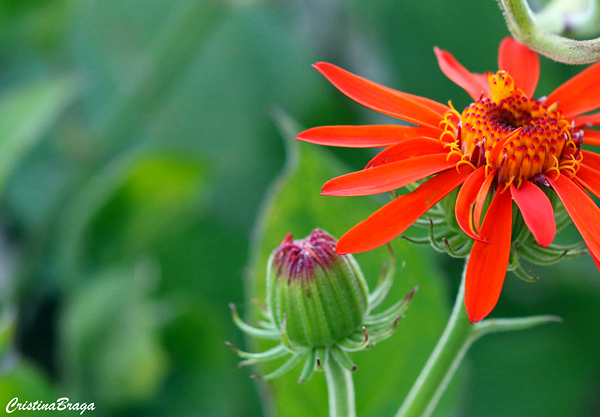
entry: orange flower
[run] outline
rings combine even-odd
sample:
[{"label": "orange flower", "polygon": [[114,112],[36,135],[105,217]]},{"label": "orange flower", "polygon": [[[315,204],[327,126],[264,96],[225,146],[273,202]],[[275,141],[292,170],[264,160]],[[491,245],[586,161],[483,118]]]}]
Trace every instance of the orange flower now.
[{"label": "orange flower", "polygon": [[[475,101],[460,113],[453,108],[425,98],[393,90],[352,74],[331,64],[318,62],[314,67],[348,97],[369,108],[417,125],[326,126],[305,130],[296,139],[324,145],[350,147],[385,147],[363,170],[334,178],[324,185],[322,195],[359,196],[391,191],[432,175],[414,191],[396,198],[350,230],[340,239],[336,249],[339,254],[363,252],[380,246],[397,237],[426,212],[452,191],[460,186],[455,207],[456,219],[462,230],[474,240],[467,267],[465,304],[471,322],[481,321],[493,310],[500,295],[510,256],[513,200],[539,246],[546,247],[553,241],[556,231],[553,207],[544,190],[554,189],[583,238],[596,264],[600,269],[600,211],[585,189],[600,198],[600,155],[583,149],[582,145],[600,146],[600,131],[586,129],[600,123],[600,113],[585,115],[581,114],[600,108],[600,63],[591,66],[558,88],[546,98],[532,99],[539,76],[538,55],[511,38],[505,38],[499,48],[499,71],[495,73],[475,74],[468,71],[447,52],[434,49],[441,69],[454,82],[465,89]],[[482,215],[488,192],[493,195],[487,211]]]}]

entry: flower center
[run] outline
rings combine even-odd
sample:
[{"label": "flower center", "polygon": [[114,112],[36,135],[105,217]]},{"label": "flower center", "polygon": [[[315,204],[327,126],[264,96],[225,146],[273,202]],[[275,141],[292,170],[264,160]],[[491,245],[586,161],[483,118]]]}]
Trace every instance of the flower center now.
[{"label": "flower center", "polygon": [[461,115],[454,108],[447,112],[441,126],[444,130],[439,140],[447,142],[451,154],[460,154],[461,160],[458,164],[469,164],[476,168],[486,166],[486,175],[495,175],[499,186],[508,187],[513,181],[518,188],[524,179],[541,179],[540,174],[566,169],[576,174],[581,158],[581,133],[573,133],[571,124],[562,114],[556,102],[548,106],[542,101],[526,97],[522,90],[515,88],[512,77],[504,71],[488,76],[491,89],[491,97],[483,97],[466,108]]}]

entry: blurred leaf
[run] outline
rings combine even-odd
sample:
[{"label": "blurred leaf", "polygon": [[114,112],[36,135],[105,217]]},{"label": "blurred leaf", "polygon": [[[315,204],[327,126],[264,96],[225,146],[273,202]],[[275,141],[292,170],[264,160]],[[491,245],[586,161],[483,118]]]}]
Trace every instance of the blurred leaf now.
[{"label": "blurred leaf", "polygon": [[10,344],[13,339],[16,329],[15,314],[7,309],[5,311],[0,317],[0,362],[8,349]]},{"label": "blurred leaf", "polygon": [[[354,373],[358,415],[373,416],[391,415],[397,410],[423,365],[442,331],[448,312],[445,288],[437,271],[425,255],[432,252],[421,252],[404,242],[394,242],[399,267],[395,283],[385,305],[393,303],[418,284],[420,289],[406,315],[400,322],[396,334],[390,339],[377,345],[373,351],[355,353],[352,357],[360,369]],[[288,163],[284,172],[272,189],[258,224],[258,232],[254,240],[252,263],[248,288],[248,299],[265,300],[265,276],[267,257],[289,231],[297,238],[303,238],[315,227],[323,228],[338,237],[351,226],[368,216],[380,206],[371,199],[355,197],[351,199],[319,196],[320,187],[326,180],[349,171],[319,146],[297,142],[293,138],[298,130],[289,120],[279,117],[284,124],[288,147]],[[318,374],[306,384],[297,385],[300,369],[296,369],[270,384],[277,414],[283,417],[312,415],[327,416],[327,400],[323,374]],[[377,281],[381,264],[386,260],[386,252],[384,248],[356,256],[372,289]],[[263,350],[269,345],[250,343],[257,349]]]},{"label": "blurred leaf", "polygon": [[25,46],[37,48],[39,53],[46,53],[60,42],[68,27],[67,22],[69,9],[75,4],[76,0],[29,0],[25,2],[18,0],[3,0],[0,4],[0,41],[1,53],[6,55],[23,54],[25,47],[17,51],[8,48],[19,46]]},{"label": "blurred leaf", "polygon": [[[97,238],[101,236],[108,237],[114,252],[124,254],[135,253],[155,240],[160,239],[165,230],[178,224],[189,213],[191,206],[201,200],[205,176],[203,165],[197,160],[181,155],[147,155],[134,162],[125,175],[122,184],[95,219],[93,234]],[[115,248],[115,240],[123,242]],[[122,235],[120,240],[114,235]]]},{"label": "blurred leaf", "polygon": [[90,398],[106,407],[147,400],[154,394],[167,370],[167,357],[159,341],[160,320],[157,302],[150,299],[150,292],[154,286],[155,273],[147,264],[138,263],[135,268],[116,268],[104,270],[94,281],[83,283],[67,303],[61,322],[61,351],[66,385],[80,398]]},{"label": "blurred leaf", "polygon": [[265,190],[279,170],[284,159],[283,148],[280,138],[269,114],[274,106],[282,106],[293,115],[302,115],[314,109],[319,83],[323,81],[310,65],[318,58],[313,49],[307,48],[296,16],[282,4],[271,3],[253,7],[231,7],[218,22],[185,72],[148,123],[147,132],[150,141],[157,143],[178,143],[207,156],[213,168],[211,201],[215,215],[224,227],[233,230],[244,229],[243,235],[251,228]]},{"label": "blurred leaf", "polygon": [[61,266],[66,278],[76,279],[82,268],[89,261],[108,263],[130,259],[147,249],[150,244],[170,228],[178,227],[200,200],[205,180],[204,164],[196,158],[171,152],[136,152],[125,155],[108,164],[91,180],[78,196],[64,211],[61,244]]},{"label": "blurred leaf", "polygon": [[159,408],[163,415],[182,415],[216,417],[260,415],[255,395],[249,387],[247,373],[241,372],[236,365],[237,359],[223,343],[228,337],[231,320],[228,308],[223,303],[222,308],[203,301],[192,291],[177,291],[169,298],[170,304],[175,311],[174,317],[165,328],[163,335],[164,344],[170,355],[170,374],[161,398],[153,408]]},{"label": "blurred leaf", "polygon": [[43,136],[46,131],[56,120],[60,114],[74,99],[78,92],[78,87],[72,78],[62,78],[44,80],[22,87],[3,97],[0,103],[0,189],[2,188],[11,172],[24,156]]},{"label": "blurred leaf", "polygon": [[183,0],[162,1],[158,0],[107,0],[100,2],[88,2],[83,6],[78,32],[77,54],[81,66],[93,74],[93,82],[90,86],[90,93],[85,98],[89,108],[92,127],[96,129],[104,145],[122,147],[131,137],[132,133],[140,124],[152,121],[154,114],[188,68],[188,64],[213,28],[225,7],[218,2]]},{"label": "blurred leaf", "polygon": [[10,400],[17,396],[22,403],[24,400],[33,401],[40,400],[46,402],[52,402],[59,398],[54,395],[54,391],[48,378],[37,367],[26,361],[20,360],[10,365],[0,373],[0,403],[4,409]]}]

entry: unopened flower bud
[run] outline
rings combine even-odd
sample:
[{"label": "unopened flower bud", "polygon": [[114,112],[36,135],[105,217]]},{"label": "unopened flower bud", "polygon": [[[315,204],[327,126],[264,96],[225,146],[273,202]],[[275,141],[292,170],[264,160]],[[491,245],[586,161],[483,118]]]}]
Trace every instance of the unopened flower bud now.
[{"label": "unopened flower bud", "polygon": [[247,334],[260,339],[279,341],[278,345],[266,351],[258,353],[243,352],[227,341],[239,356],[245,359],[240,365],[255,364],[277,359],[291,354],[290,358],[276,370],[261,377],[265,379],[272,379],[284,374],[304,360],[304,366],[299,379],[300,383],[308,381],[315,370],[321,370],[333,361],[349,371],[356,371],[356,366],[346,353],[362,350],[388,338],[394,333],[399,319],[410,304],[416,288],[383,312],[372,314],[372,310],[383,302],[392,284],[395,271],[395,261],[389,245],[390,263],[381,276],[377,287],[369,294],[367,284],[357,263],[351,255],[338,255],[335,251],[337,240],[323,230],[315,229],[307,238],[295,241],[290,233],[270,256],[267,268],[267,305],[262,311],[264,319],[257,328],[244,323],[231,303],[233,318],[238,327]]},{"label": "unopened flower bud", "polygon": [[328,346],[351,335],[361,326],[368,307],[368,288],[359,266],[351,255],[339,255],[335,253],[336,239],[321,229],[315,229],[306,239],[292,240],[292,234],[288,235],[270,257],[267,275],[267,303],[273,315],[274,323],[280,331],[284,328],[292,345],[308,347],[321,346]]}]

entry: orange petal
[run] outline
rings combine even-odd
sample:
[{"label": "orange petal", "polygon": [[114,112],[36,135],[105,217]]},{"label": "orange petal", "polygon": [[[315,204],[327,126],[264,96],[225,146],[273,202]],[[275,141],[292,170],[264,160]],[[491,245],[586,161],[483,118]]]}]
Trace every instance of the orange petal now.
[{"label": "orange petal", "polygon": [[428,180],[422,184],[413,192],[401,196],[388,203],[374,213],[368,218],[355,226],[339,239],[336,250],[339,254],[343,254],[364,252],[378,247],[390,241],[402,233],[422,215],[463,182],[472,173],[472,168],[468,166],[463,166],[458,170],[452,169]]},{"label": "orange petal", "polygon": [[500,154],[503,150],[505,145],[522,133],[523,127],[519,127],[513,131],[505,137],[501,139],[492,146],[494,146],[492,150],[488,160],[495,161],[499,158]]},{"label": "orange petal", "polygon": [[355,196],[376,194],[397,189],[413,182],[455,166],[457,161],[453,158],[448,162],[446,153],[422,156],[382,165],[340,176],[329,181],[322,188],[322,195],[341,196]]},{"label": "orange petal", "polygon": [[573,181],[564,175],[560,175],[559,177],[553,180],[550,176],[546,176],[551,186],[555,190],[576,227],[579,231],[590,252],[596,257],[596,259],[600,258],[600,211],[590,196],[579,188]]},{"label": "orange petal", "polygon": [[595,114],[585,115],[574,117],[575,128],[582,127],[588,127],[598,125],[600,124],[600,113],[593,113]]},{"label": "orange petal", "polygon": [[598,171],[600,171],[600,154],[599,154],[585,150],[581,150],[581,152],[583,156],[582,164],[584,164]]},{"label": "orange petal", "polygon": [[390,147],[382,151],[367,164],[366,169],[388,163],[396,162],[402,160],[414,157],[435,154],[448,154],[448,151],[444,148],[445,144],[438,139],[426,138],[412,138]]},{"label": "orange petal", "polygon": [[434,50],[441,70],[448,78],[461,87],[475,100],[478,100],[484,94],[490,94],[491,92],[486,74],[476,74],[469,71],[464,67],[448,52],[435,47]]},{"label": "orange petal", "polygon": [[594,130],[588,130],[584,129],[583,132],[584,132],[583,141],[584,145],[596,146],[600,146],[600,131]]},{"label": "orange petal", "polygon": [[511,241],[512,211],[512,200],[509,192],[496,192],[484,219],[480,234],[490,242],[489,244],[475,241],[470,256],[467,266],[465,288],[465,303],[468,316],[471,323],[484,319],[493,309],[496,305],[500,295],[506,273],[510,255]]},{"label": "orange petal", "polygon": [[447,111],[451,109],[446,105],[424,97],[403,92],[398,91],[385,86],[381,87],[387,90],[393,94],[396,94],[408,99],[419,103],[438,113],[442,115]]},{"label": "orange petal", "polygon": [[500,44],[498,62],[499,60],[499,69],[506,71],[512,76],[516,87],[521,89],[527,97],[532,97],[538,82],[540,69],[539,58],[537,54],[525,46],[510,37],[506,37]]},{"label": "orange petal", "polygon": [[600,172],[582,163],[579,167],[577,174],[574,178],[582,185],[596,196],[600,198]]},{"label": "orange petal", "polygon": [[592,254],[591,255],[596,266],[599,271],[600,271],[600,260]]},{"label": "orange petal", "polygon": [[555,102],[559,102],[559,108],[566,117],[574,116],[596,109],[600,107],[600,82],[597,81],[600,79],[600,63],[596,63],[580,73],[559,87],[549,95],[546,102],[550,105]]},{"label": "orange petal", "polygon": [[333,85],[350,98],[367,107],[379,112],[419,125],[427,125],[431,127],[437,127],[442,117],[440,113],[402,93],[383,86],[353,74],[329,63],[320,62],[313,66],[326,77]]},{"label": "orange petal", "polygon": [[475,205],[474,214],[474,224],[477,231],[479,232],[481,223],[481,217],[488,192],[491,186],[492,182],[495,177],[495,169],[490,172],[479,191]]},{"label": "orange petal", "polygon": [[428,127],[415,127],[391,125],[367,125],[363,126],[325,126],[312,128],[299,133],[296,139],[321,145],[359,148],[382,147],[396,144],[406,139],[417,137],[425,137],[438,138],[443,130],[438,128]]},{"label": "orange petal", "polygon": [[513,182],[510,187],[513,199],[519,208],[523,216],[524,222],[532,233],[539,246],[546,247],[552,243],[556,233],[556,224],[552,204],[544,192],[538,187],[529,181],[525,180],[521,184],[520,188],[515,187]]},{"label": "orange petal", "polygon": [[480,167],[469,176],[462,186],[458,194],[455,206],[455,215],[459,226],[468,236],[475,240],[480,240],[488,243],[486,240],[481,238],[473,229],[473,206],[476,200],[482,185],[486,181],[485,172],[485,167]]}]

